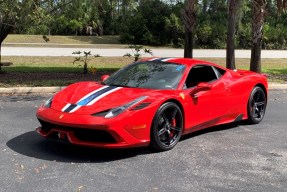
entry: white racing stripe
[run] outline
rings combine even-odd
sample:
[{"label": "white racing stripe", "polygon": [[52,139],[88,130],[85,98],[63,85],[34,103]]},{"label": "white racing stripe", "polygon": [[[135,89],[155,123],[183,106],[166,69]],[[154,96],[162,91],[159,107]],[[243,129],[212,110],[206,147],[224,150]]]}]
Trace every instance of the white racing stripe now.
[{"label": "white racing stripe", "polygon": [[148,60],[149,61],[153,61],[158,59],[160,58],[155,58]]},{"label": "white racing stripe", "polygon": [[[99,100],[104,97],[122,88],[123,87],[116,87],[118,88],[111,89],[111,90],[104,93],[95,98],[86,105],[86,106],[90,106],[92,105]],[[65,111],[73,104],[67,103],[69,104],[66,104],[64,108],[60,111],[65,112],[72,113],[76,111],[83,106],[79,105],[73,105],[75,106],[72,110],[68,111]],[[104,89],[109,87],[110,86],[106,86],[102,87],[86,95],[77,102],[78,103],[89,97],[94,94]]]},{"label": "white racing stripe", "polygon": [[76,103],[78,103],[87,98],[93,94],[98,92],[110,86],[104,86],[100,88],[96,90],[95,90],[92,92],[88,94],[82,98]]},{"label": "white racing stripe", "polygon": [[[109,86],[104,86],[100,88],[95,90],[90,93],[86,95],[82,98],[79,100],[79,102],[87,98],[93,94],[102,90],[103,89],[107,88]],[[72,105],[68,103],[69,104],[66,104],[64,108],[61,110],[63,112]],[[80,107],[77,107],[75,108],[71,111],[69,112],[73,112],[79,108]]]},{"label": "white racing stripe", "polygon": [[176,58],[169,58],[161,60],[163,62],[165,62]]},{"label": "white racing stripe", "polygon": [[87,106],[93,105],[93,104],[102,98],[108,95],[109,94],[110,94],[122,88],[123,87],[118,87],[116,88],[111,90],[97,97],[93,100],[90,102],[89,102]]},{"label": "white racing stripe", "polygon": [[67,103],[69,104],[66,104],[66,105],[62,110],[63,113],[71,104]]}]

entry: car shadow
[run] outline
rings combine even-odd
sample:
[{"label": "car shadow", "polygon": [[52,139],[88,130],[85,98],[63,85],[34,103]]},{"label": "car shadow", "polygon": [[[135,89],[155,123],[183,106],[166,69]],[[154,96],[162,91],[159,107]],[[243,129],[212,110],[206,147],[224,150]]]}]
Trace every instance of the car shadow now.
[{"label": "car shadow", "polygon": [[249,121],[238,121],[240,122],[236,122],[227,124],[219,125],[211,127],[206,128],[201,130],[196,131],[182,136],[181,141],[183,141],[191,138],[194,137],[206,134],[207,133],[217,132],[226,130],[230,129],[237,128],[241,125],[251,125],[247,122]]},{"label": "car shadow", "polygon": [[73,145],[66,143],[54,140],[46,139],[42,137],[35,131],[30,131],[16,137],[8,141],[6,144],[9,148],[18,153],[27,156],[35,158],[40,159],[51,161],[75,163],[98,163],[114,161],[133,157],[144,154],[153,153],[147,148],[120,149],[102,149],[85,147]]},{"label": "car shadow", "polygon": [[[51,161],[74,163],[98,163],[115,161],[134,157],[140,155],[144,155],[154,153],[149,147],[144,148],[120,149],[103,149],[86,147],[73,145],[66,143],[54,140],[46,139],[42,137],[35,131],[30,131],[16,137],[8,141],[6,144],[10,149],[20,154],[30,157]],[[181,141],[189,139],[203,134],[221,131],[238,127],[240,125],[248,125],[248,123],[243,121],[244,122],[240,122],[222,125],[212,127],[185,135],[181,139]]]}]

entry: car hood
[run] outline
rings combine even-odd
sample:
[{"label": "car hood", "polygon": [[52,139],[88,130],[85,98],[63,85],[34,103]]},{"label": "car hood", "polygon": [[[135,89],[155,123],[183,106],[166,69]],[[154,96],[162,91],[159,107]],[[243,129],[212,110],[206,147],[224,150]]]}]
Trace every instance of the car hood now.
[{"label": "car hood", "polygon": [[[150,96],[145,99],[149,100],[152,98],[157,97],[161,95],[160,91],[156,90],[136,88],[131,88],[112,86],[108,86],[99,84],[95,82],[83,82],[79,83],[73,84],[67,87],[63,90],[54,95],[52,103],[51,108],[55,110],[69,113],[80,114],[92,114],[108,110],[112,108],[118,107],[128,103],[142,96]],[[140,102],[145,102],[144,100]]]}]

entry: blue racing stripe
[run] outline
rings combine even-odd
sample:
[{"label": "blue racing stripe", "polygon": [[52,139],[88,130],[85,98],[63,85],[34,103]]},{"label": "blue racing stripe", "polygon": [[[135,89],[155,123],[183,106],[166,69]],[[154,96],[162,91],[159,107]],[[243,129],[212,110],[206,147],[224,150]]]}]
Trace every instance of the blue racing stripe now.
[{"label": "blue racing stripe", "polygon": [[108,87],[107,87],[91,95],[85,99],[83,100],[79,100],[81,101],[77,102],[77,105],[84,106],[88,105],[88,103],[89,103],[96,98],[105,93],[118,87],[113,86],[110,86]]}]

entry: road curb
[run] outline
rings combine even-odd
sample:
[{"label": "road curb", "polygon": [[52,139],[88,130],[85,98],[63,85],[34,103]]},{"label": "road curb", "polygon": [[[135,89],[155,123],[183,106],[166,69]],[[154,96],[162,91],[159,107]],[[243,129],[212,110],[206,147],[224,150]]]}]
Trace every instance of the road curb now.
[{"label": "road curb", "polygon": [[268,83],[268,90],[287,90],[287,84],[274,84],[270,83],[269,85]]},{"label": "road curb", "polygon": [[[55,93],[65,88],[64,86],[62,87],[16,87],[4,88],[0,88],[0,94],[24,94],[41,93]],[[287,90],[287,84],[269,84],[268,90]]]}]

